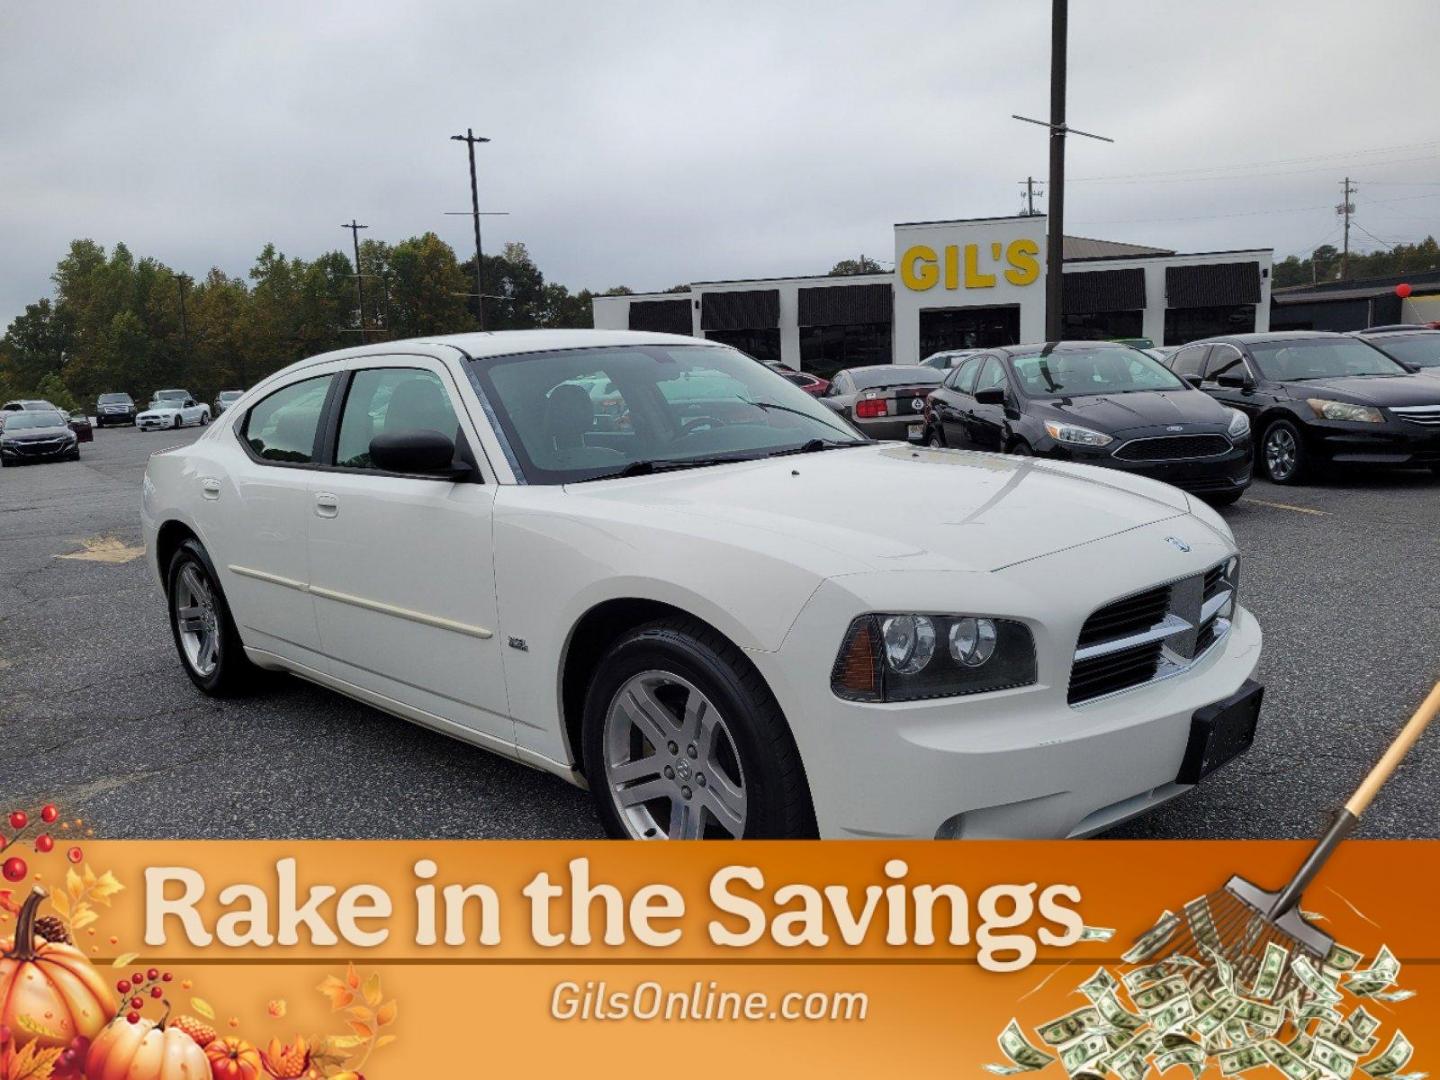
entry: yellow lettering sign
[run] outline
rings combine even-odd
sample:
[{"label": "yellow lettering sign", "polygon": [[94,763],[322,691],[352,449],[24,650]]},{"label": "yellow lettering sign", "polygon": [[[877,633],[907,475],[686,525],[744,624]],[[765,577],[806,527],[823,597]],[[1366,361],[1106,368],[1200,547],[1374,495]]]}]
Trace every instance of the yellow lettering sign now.
[{"label": "yellow lettering sign", "polygon": [[[1038,257],[1041,248],[1034,239],[1019,239],[1004,245],[994,241],[987,244],[946,245],[941,253],[927,245],[914,245],[905,251],[898,263],[900,277],[905,287],[913,291],[927,291],[941,284],[946,291],[994,288],[997,284],[997,274],[1003,270],[1004,279],[1014,286],[1026,286],[1038,281],[1042,270]],[[981,264],[982,246],[987,248],[984,269]]]},{"label": "yellow lettering sign", "polygon": [[1038,279],[1040,271],[1038,260],[1039,246],[1034,240],[1022,239],[1011,242],[1006,251],[1006,257],[1010,266],[1003,274],[1011,284],[1021,286],[1030,284]]},{"label": "yellow lettering sign", "polygon": [[932,288],[938,281],[937,255],[933,248],[923,245],[912,246],[905,252],[900,263],[900,274],[903,282],[910,290],[923,291]]},{"label": "yellow lettering sign", "polygon": [[990,288],[996,286],[996,277],[992,274],[980,274],[978,267],[978,245],[970,244],[964,248],[965,262],[965,285],[966,289],[975,288]]}]

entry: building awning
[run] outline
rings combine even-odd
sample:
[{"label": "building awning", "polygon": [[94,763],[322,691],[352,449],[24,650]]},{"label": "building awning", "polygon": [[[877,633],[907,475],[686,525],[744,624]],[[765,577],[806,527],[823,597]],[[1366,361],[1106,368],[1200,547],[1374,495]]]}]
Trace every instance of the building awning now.
[{"label": "building awning", "polygon": [[1142,268],[1079,272],[1066,271],[1063,276],[1063,313],[1068,314],[1089,314],[1119,311],[1140,310],[1146,307],[1144,273]]},{"label": "building awning", "polygon": [[680,299],[645,301],[632,301],[629,305],[628,315],[629,319],[628,325],[630,330],[690,335],[693,331],[690,306],[692,301],[688,297]]},{"label": "building awning", "polygon": [[777,328],[779,324],[779,289],[762,289],[756,290],[704,292],[702,296],[701,325],[702,330],[737,330]]},{"label": "building awning", "polygon": [[868,284],[864,285],[839,285],[798,289],[798,326],[820,326],[891,323],[893,319],[893,290],[890,284]]},{"label": "building awning", "polygon": [[1193,308],[1253,304],[1260,303],[1261,292],[1259,263],[1253,261],[1205,265],[1171,266],[1166,268],[1167,307],[1172,308]]}]

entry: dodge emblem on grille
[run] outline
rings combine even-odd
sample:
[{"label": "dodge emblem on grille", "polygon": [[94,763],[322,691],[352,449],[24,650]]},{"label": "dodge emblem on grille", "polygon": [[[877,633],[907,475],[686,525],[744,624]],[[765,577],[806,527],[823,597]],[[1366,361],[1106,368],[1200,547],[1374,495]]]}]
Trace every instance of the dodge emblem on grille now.
[{"label": "dodge emblem on grille", "polygon": [[1191,551],[1191,546],[1183,540],[1175,536],[1166,536],[1165,541],[1180,551],[1187,553]]},{"label": "dodge emblem on grille", "polygon": [[1177,425],[1173,425],[1167,426],[1166,430],[1172,432],[1180,432],[1184,430],[1183,425]]}]

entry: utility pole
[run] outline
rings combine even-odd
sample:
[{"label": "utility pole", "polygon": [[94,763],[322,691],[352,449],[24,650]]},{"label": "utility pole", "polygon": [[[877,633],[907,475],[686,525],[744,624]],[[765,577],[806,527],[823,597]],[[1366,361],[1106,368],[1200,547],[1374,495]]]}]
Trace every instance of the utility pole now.
[{"label": "utility pole", "polygon": [[182,343],[188,355],[189,350],[188,327],[186,305],[186,292],[192,281],[187,274],[181,273],[176,276],[179,296],[179,308],[182,336]]},{"label": "utility pole", "polygon": [[352,222],[341,226],[352,231],[352,239],[354,248],[355,272],[360,339],[362,344],[366,343],[366,337],[360,252],[358,242],[358,231],[370,227],[356,223],[356,219],[352,218]]},{"label": "utility pole", "polygon": [[1050,117],[1048,122],[1012,114],[1012,118],[1049,128],[1049,171],[1048,184],[1046,278],[1045,288],[1046,304],[1045,332],[1047,341],[1059,341],[1063,336],[1063,253],[1065,137],[1070,133],[1113,143],[1113,139],[1069,127],[1065,122],[1066,103],[1068,0],[1052,0],[1051,53],[1051,88]]},{"label": "utility pole", "polygon": [[475,259],[476,293],[480,331],[485,331],[483,271],[480,212],[478,205],[478,190],[475,157],[475,147],[477,143],[488,143],[491,139],[484,137],[475,136],[472,128],[467,128],[466,134],[450,136],[452,141],[461,141],[467,144],[469,163],[470,183],[472,198],[472,216],[476,254]]},{"label": "utility pole", "polygon": [[1351,217],[1354,211],[1354,204],[1351,197],[1358,191],[1347,176],[1342,184],[1342,203],[1336,206],[1336,213],[1343,217],[1343,241],[1340,279],[1345,280],[1348,276],[1349,240]]},{"label": "utility pole", "polygon": [[1043,197],[1045,192],[1035,190],[1035,179],[1031,176],[1020,182],[1026,189],[1024,198],[1026,206],[1023,216],[1037,216],[1034,201],[1037,196]]}]

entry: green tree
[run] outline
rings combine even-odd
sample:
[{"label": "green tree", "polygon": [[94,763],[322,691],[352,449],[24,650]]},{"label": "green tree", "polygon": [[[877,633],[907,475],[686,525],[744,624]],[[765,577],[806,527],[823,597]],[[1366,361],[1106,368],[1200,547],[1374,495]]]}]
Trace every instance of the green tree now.
[{"label": "green tree", "polygon": [[866,274],[883,273],[884,270],[880,263],[862,253],[858,259],[843,259],[836,263],[828,272],[828,276],[844,276]]}]

